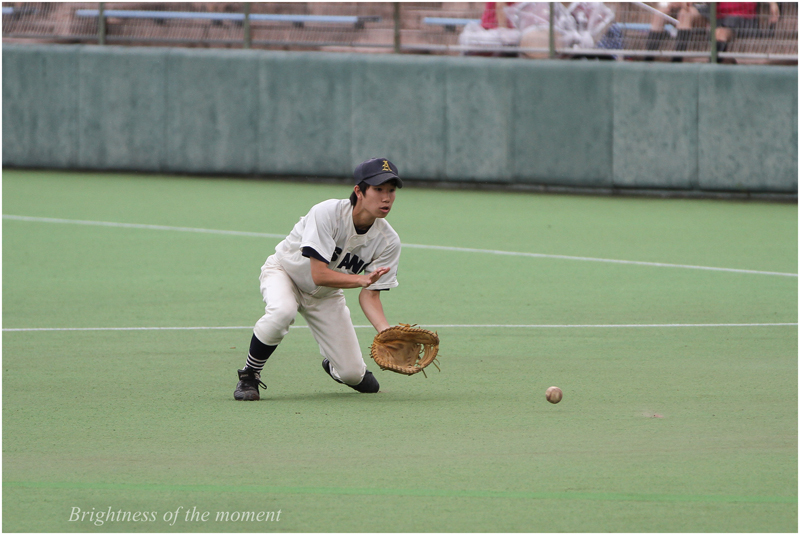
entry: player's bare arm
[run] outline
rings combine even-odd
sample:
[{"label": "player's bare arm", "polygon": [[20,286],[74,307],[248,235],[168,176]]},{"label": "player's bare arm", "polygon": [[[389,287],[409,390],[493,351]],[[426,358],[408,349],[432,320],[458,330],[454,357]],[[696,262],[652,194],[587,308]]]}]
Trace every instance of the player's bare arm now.
[{"label": "player's bare arm", "polygon": [[315,258],[310,258],[311,273],[314,283],[319,286],[347,289],[360,287],[365,288],[375,283],[378,279],[389,271],[389,267],[379,268],[370,273],[359,275],[337,272],[329,269],[327,264]]},{"label": "player's bare arm", "polygon": [[380,291],[370,290],[363,288],[359,295],[359,303],[366,317],[379,333],[391,327],[385,316],[380,298]]}]

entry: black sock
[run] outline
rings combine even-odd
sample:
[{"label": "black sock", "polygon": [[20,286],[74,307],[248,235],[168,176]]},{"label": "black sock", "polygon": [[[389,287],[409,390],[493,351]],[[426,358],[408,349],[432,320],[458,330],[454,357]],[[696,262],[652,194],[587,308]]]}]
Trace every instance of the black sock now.
[{"label": "black sock", "polygon": [[688,46],[691,34],[691,30],[687,29],[678,29],[676,38],[675,51],[686,51]]},{"label": "black sock", "polygon": [[[656,31],[650,30],[647,36],[645,44],[645,48],[650,51],[654,50],[658,50],[662,42],[666,39],[669,34],[665,31]],[[643,61],[652,61],[655,59],[654,56],[645,56]]]},{"label": "black sock", "polygon": [[246,363],[245,369],[251,369],[260,373],[264,366],[267,360],[276,349],[278,345],[272,346],[264,344],[253,334],[251,339],[249,351]]},{"label": "black sock", "polygon": [[[726,51],[727,43],[726,41],[716,41],[715,44],[717,52],[717,53]],[[722,60],[721,58],[717,57],[717,63],[721,62]]]},{"label": "black sock", "polygon": [[[675,52],[681,52],[686,51],[692,34],[692,31],[688,29],[678,29],[676,38],[675,47]],[[671,59],[672,62],[683,62],[683,57],[679,56],[673,56]]]},{"label": "black sock", "polygon": [[646,50],[658,50],[662,42],[666,40],[669,34],[665,31],[655,31],[651,30],[648,34],[646,40],[645,46]]}]

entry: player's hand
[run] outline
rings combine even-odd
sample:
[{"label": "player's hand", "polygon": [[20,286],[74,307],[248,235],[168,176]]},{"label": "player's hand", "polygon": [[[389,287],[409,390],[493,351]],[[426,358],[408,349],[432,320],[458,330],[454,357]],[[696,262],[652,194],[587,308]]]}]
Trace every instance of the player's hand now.
[{"label": "player's hand", "polygon": [[384,268],[379,268],[372,272],[362,277],[362,281],[361,286],[365,288],[373,284],[385,274],[390,271],[390,267],[382,267]]}]

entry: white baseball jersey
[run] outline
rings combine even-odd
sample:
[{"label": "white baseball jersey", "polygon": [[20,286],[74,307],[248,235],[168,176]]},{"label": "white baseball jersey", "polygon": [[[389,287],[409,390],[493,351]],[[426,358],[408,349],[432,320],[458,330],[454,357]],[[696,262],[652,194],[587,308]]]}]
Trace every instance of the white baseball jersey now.
[{"label": "white baseball jersey", "polygon": [[300,219],[291,232],[276,248],[276,259],[301,291],[316,297],[323,297],[341,290],[336,288],[316,286],[313,281],[310,269],[310,258],[303,256],[303,248],[310,247],[328,262],[329,269],[344,273],[357,274],[363,271],[369,273],[380,267],[390,267],[389,271],[366,289],[373,290],[385,290],[398,286],[397,275],[401,246],[399,236],[385,219],[378,218],[365,234],[357,234],[352,215],[353,208],[348,199],[332,199],[320,203],[312,207],[308,214]]}]

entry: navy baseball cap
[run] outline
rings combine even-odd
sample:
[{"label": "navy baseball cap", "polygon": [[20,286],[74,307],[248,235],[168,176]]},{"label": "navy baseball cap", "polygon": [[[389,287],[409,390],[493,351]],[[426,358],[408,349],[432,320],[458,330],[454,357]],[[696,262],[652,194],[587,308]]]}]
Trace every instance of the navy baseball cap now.
[{"label": "navy baseball cap", "polygon": [[354,178],[356,184],[364,182],[372,186],[378,186],[392,179],[396,180],[399,188],[403,187],[402,181],[399,177],[397,167],[387,159],[383,158],[372,158],[363,162],[356,167],[354,171]]}]

